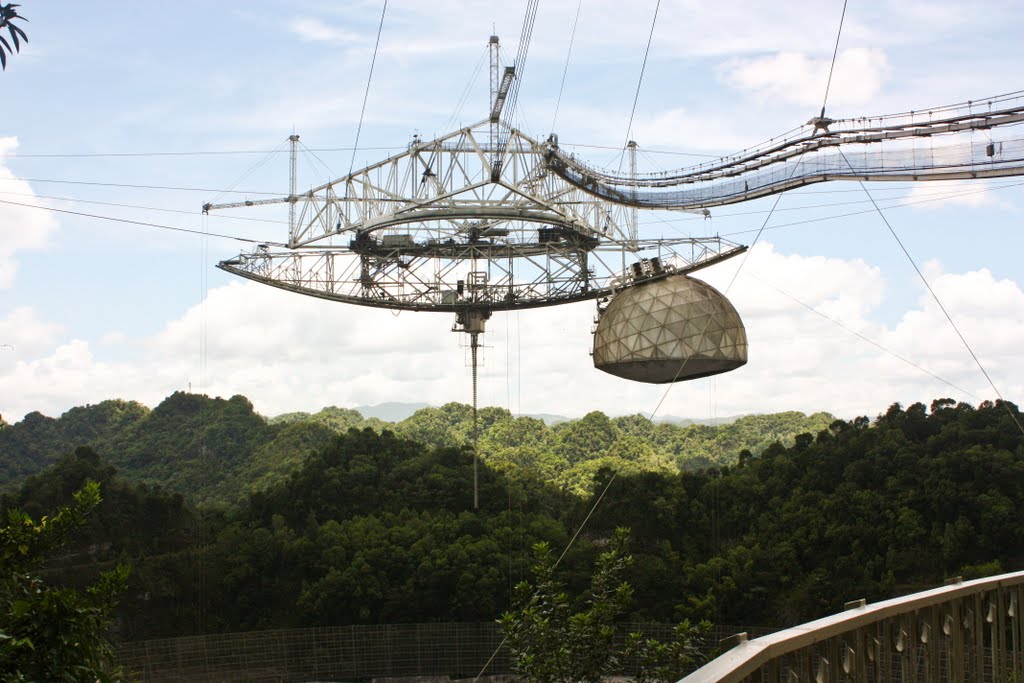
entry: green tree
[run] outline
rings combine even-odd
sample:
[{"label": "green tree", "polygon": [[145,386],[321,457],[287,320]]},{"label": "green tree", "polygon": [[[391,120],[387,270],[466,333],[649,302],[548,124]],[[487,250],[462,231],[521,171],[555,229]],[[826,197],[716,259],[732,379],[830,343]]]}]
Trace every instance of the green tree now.
[{"label": "green tree", "polygon": [[22,512],[14,510],[8,512],[8,524],[0,529],[0,678],[4,682],[25,681],[64,681],[75,682],[112,681],[121,677],[113,665],[112,649],[106,638],[107,620],[119,594],[125,590],[129,569],[124,564],[102,574],[96,583],[82,591],[70,588],[49,586],[34,574],[43,560],[64,545],[72,531],[83,526],[89,513],[99,505],[101,498],[98,483],[90,482],[74,494],[73,502],[52,517],[43,517],[37,522]]},{"label": "green tree", "polygon": [[645,682],[677,680],[683,671],[694,663],[698,655],[696,644],[709,627],[706,622],[696,626],[684,621],[676,628],[674,643],[664,644],[636,633],[629,634],[624,645],[617,643],[616,620],[631,603],[633,592],[628,582],[621,578],[633,561],[628,553],[629,531],[619,527],[613,534],[606,551],[599,555],[589,591],[580,610],[574,611],[563,585],[556,573],[556,561],[549,545],[543,542],[534,545],[535,561],[532,569],[535,583],[521,582],[516,588],[515,607],[501,618],[500,623],[510,651],[512,670],[533,683],[598,683],[629,668],[635,671],[633,680]]}]

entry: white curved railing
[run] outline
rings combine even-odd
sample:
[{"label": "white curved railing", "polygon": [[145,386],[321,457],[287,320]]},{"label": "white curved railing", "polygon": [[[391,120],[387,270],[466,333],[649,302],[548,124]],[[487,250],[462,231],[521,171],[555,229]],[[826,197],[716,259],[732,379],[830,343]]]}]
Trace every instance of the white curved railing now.
[{"label": "white curved railing", "polygon": [[741,633],[734,647],[685,678],[680,683],[743,682],[820,683],[897,681],[901,683],[943,681],[959,683],[981,681],[1024,682],[1024,620],[1020,619],[1024,592],[1024,571],[964,582],[955,578],[942,587],[869,605],[862,600],[848,603],[846,611],[750,641]]}]

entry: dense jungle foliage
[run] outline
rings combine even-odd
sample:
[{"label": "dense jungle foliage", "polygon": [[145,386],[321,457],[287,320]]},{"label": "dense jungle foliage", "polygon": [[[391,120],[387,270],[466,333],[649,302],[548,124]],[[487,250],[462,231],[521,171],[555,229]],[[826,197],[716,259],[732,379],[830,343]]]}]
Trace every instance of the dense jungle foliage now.
[{"label": "dense jungle foliage", "polygon": [[[838,610],[851,598],[875,600],[935,585],[950,575],[977,576],[1024,565],[1024,438],[1011,417],[1012,403],[894,405],[876,419],[835,420],[764,447],[768,432],[806,420],[797,414],[743,418],[740,430],[649,424],[641,417],[608,418],[598,412],[554,428],[495,409],[483,411],[480,511],[472,510],[472,457],[464,446],[469,409],[455,404],[421,411],[401,424],[365,424],[360,415],[338,409],[266,422],[240,396],[223,402],[177,393],[151,412],[130,403],[96,406],[106,420],[78,432],[38,416],[0,431],[5,464],[11,443],[19,444],[23,469],[30,453],[55,463],[5,495],[0,505],[39,514],[65,504],[86,479],[99,481],[104,499],[76,544],[48,564],[48,578],[85,584],[120,561],[133,565],[131,581],[119,608],[119,636],[131,639],[209,632],[352,623],[492,620],[510,606],[514,584],[529,576],[530,548],[539,541],[563,549],[602,493],[601,504],[560,566],[571,595],[585,594],[591,568],[618,526],[631,528],[633,562],[626,575],[634,593],[629,619],[785,626]],[[44,436],[63,449],[90,442],[55,458],[42,444]],[[266,450],[273,442],[290,444],[290,450]],[[222,495],[232,484],[244,487],[232,496]],[[187,416],[170,428],[173,411]]]},{"label": "dense jungle foliage", "polygon": [[[35,411],[14,425],[0,425],[0,491],[10,491],[26,477],[39,472],[79,446],[89,446],[115,467],[124,478],[182,493],[190,503],[235,504],[245,500],[249,493],[282,481],[312,453],[324,449],[335,435],[345,433],[349,428],[385,430],[428,446],[458,447],[468,445],[472,431],[472,409],[454,402],[439,408],[424,408],[397,424],[364,418],[356,410],[328,407],[315,414],[291,413],[267,420],[242,395],[224,399],[177,392],[151,410],[136,402],[113,400],[70,410],[59,418],[48,418]],[[514,418],[507,409],[485,408],[480,411],[480,456],[498,470],[532,469],[541,472],[547,480],[582,495],[588,491],[595,472],[603,465],[631,471],[673,471],[734,463],[741,448],[757,453],[778,440],[791,444],[798,433],[823,430],[835,418],[822,412],[808,417],[799,412],[748,416],[723,426],[652,424],[640,415],[610,418],[599,412],[549,427],[542,420],[526,417]]]}]

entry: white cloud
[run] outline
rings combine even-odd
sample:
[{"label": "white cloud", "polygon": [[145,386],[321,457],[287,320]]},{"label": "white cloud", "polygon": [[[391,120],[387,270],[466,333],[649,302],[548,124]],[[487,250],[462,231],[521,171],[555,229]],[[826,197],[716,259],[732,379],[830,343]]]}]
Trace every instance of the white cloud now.
[{"label": "white cloud", "polygon": [[[886,283],[879,269],[862,261],[780,253],[766,242],[754,250],[729,295],[746,323],[750,345],[750,363],[732,374],[666,387],[627,382],[595,370],[589,357],[593,305],[587,303],[495,315],[488,325],[480,383],[481,403],[524,411],[579,415],[596,408],[611,414],[650,412],[665,398],[658,413],[706,417],[711,404],[718,415],[785,410],[829,410],[844,417],[882,412],[891,401],[928,401],[941,396],[975,400],[865,342],[802,305],[813,308],[980,397],[993,397],[979,371],[932,302],[923,297],[890,328],[871,322],[871,315],[885,300]],[[86,341],[70,340],[36,354],[0,357],[0,410],[11,419],[34,409],[55,415],[75,405],[118,396],[154,404],[172,391],[187,388],[215,395],[246,394],[263,414],[388,401],[469,402],[470,382],[463,336],[451,333],[452,315],[404,313],[342,305],[283,292],[253,283],[237,282],[211,290],[204,304],[190,309],[152,338],[128,341],[143,350],[137,358],[106,362],[97,359]],[[927,270],[937,292],[1007,397],[1020,393],[1024,380],[1015,358],[1024,341],[1024,294],[1015,282],[995,279],[987,269],[948,275],[932,263]],[[733,268],[721,266],[698,275],[722,289],[728,284]]]},{"label": "white cloud", "polygon": [[364,37],[358,34],[326,23],[319,19],[307,17],[297,17],[288,22],[288,28],[301,39],[308,42],[329,42],[351,44],[361,44],[365,42]]},{"label": "white cloud", "polygon": [[[656,145],[660,149],[673,148],[708,150],[739,150],[750,143],[749,134],[744,134],[743,126],[728,113],[713,115],[691,112],[684,108],[675,108],[648,116],[642,116],[634,125],[634,138],[638,141],[648,141],[647,147]],[[608,124],[613,123],[605,118],[598,117],[593,120],[604,120]]]},{"label": "white cloud", "polygon": [[[469,372],[449,315],[402,314],[343,306],[240,282],[211,290],[203,308],[183,309],[193,259],[169,281],[164,268],[153,268],[153,280],[126,278],[124,246],[138,246],[137,239],[107,239],[106,228],[74,224],[64,254],[81,244],[98,279],[114,278],[154,292],[147,316],[134,316],[106,298],[86,326],[52,303],[51,289],[69,286],[59,263],[37,273],[38,291],[18,292],[20,311],[0,307],[0,333],[14,339],[15,351],[0,351],[0,408],[7,417],[38,408],[52,415],[78,404],[120,395],[153,403],[177,388],[247,394],[265,413],[390,400],[469,400]],[[160,62],[163,35],[152,34],[153,52],[129,50],[136,86],[115,91],[90,82],[106,63],[65,59],[57,70],[10,83],[13,108],[3,124],[35,152],[262,149],[292,124],[313,148],[349,145],[358,120],[380,8],[372,3],[298,4],[284,51],[269,51],[267,41],[280,39],[280,19],[257,12],[242,32],[234,11],[226,22],[214,11],[205,29],[222,33],[224,41],[199,41],[190,61]],[[877,412],[892,400],[928,400],[952,390],[862,341],[772,289],[771,285],[987,398],[983,379],[929,302],[922,300],[884,327],[875,322],[902,298],[873,263],[783,253],[761,243],[730,294],[749,326],[751,362],[737,373],[669,388],[662,413],[704,416],[714,395],[719,413],[824,408],[846,415]],[[675,3],[662,3],[634,125],[641,148],[733,152],[805,121],[820,107],[840,6],[810,9],[799,3]],[[841,115],[873,114],[936,105],[1009,89],[1022,50],[1012,31],[1022,10],[1005,2],[981,12],[969,3],[883,0],[849,7],[828,111]],[[414,129],[432,137],[455,106],[476,62],[481,70],[464,113],[466,124],[486,113],[486,39],[493,29],[502,36],[506,63],[515,54],[522,7],[479,0],[443,0],[388,9],[360,146],[403,145]],[[537,412],[650,412],[667,390],[630,383],[594,371],[589,359],[591,303],[497,315],[488,324],[481,400]],[[654,8],[606,0],[584,3],[557,124],[563,141],[617,145],[622,142]],[[1009,397],[1020,394],[1021,378],[1007,349],[1018,347],[1019,291],[974,266],[958,265],[959,273],[929,272],[934,283],[951,289],[943,296]],[[210,156],[196,159],[159,158],[128,167],[126,159],[33,161],[41,176],[220,188],[248,167],[249,159]],[[576,1],[542,2],[520,101],[532,124],[547,125],[558,97]],[[46,212],[0,206],[0,287],[10,286],[17,257],[54,239],[55,222]],[[929,241],[929,252],[959,263],[989,263],[1021,282],[1019,267],[992,262],[995,250],[1011,256],[1019,241],[1004,229],[945,246],[932,239],[933,215],[917,214],[904,229]],[[65,125],[42,90],[79,91],[104,97],[79,97],[75,125]],[[842,253],[851,232],[821,230],[804,247]],[[83,198],[144,203],[126,189],[74,188]],[[272,189],[288,176],[279,163],[274,171],[250,177],[252,188]],[[0,191],[32,192],[30,187],[0,167]],[[700,273],[718,285],[726,282],[736,262]],[[923,184],[907,198],[924,198],[946,185]],[[369,148],[356,158],[357,166],[387,155]],[[994,49],[967,55],[956,46],[984,43]],[[140,317],[151,327],[167,320],[158,335],[142,336]],[[323,157],[344,172],[350,154]],[[657,157],[666,166],[683,166],[690,158]],[[113,30],[141,35],[127,19]],[[224,225],[221,233],[238,234],[243,224]],[[579,153],[596,162],[600,152],[585,148]],[[79,36],[82,27],[70,24],[63,30]],[[201,339],[205,319],[205,378]],[[141,250],[131,261],[149,263]],[[993,307],[978,311],[980,296]]]},{"label": "white cloud", "polygon": [[21,353],[31,353],[40,352],[53,346],[61,329],[60,325],[45,322],[39,319],[34,310],[28,307],[22,306],[13,309],[0,319],[0,344],[7,344],[13,347],[14,351]]},{"label": "white cloud", "polygon": [[14,281],[17,268],[16,253],[24,250],[39,249],[48,245],[49,239],[58,225],[51,213],[30,207],[41,205],[28,182],[20,179],[3,163],[3,156],[11,154],[17,149],[18,142],[16,137],[0,137],[0,289],[10,287]]},{"label": "white cloud", "polygon": [[920,210],[931,211],[953,207],[972,208],[992,207],[1006,209],[1013,206],[993,192],[995,188],[989,180],[973,180],[969,181],[933,182],[914,184],[900,202],[909,204]]},{"label": "white cloud", "polygon": [[[781,51],[771,55],[754,58],[738,58],[729,60],[721,67],[719,76],[726,84],[761,98],[779,100],[807,106],[820,105],[824,96],[831,58],[815,58],[800,52]],[[873,101],[880,91],[889,71],[889,64],[885,52],[879,48],[858,48],[842,49],[837,58],[829,94],[829,103],[836,106],[864,104]]]}]

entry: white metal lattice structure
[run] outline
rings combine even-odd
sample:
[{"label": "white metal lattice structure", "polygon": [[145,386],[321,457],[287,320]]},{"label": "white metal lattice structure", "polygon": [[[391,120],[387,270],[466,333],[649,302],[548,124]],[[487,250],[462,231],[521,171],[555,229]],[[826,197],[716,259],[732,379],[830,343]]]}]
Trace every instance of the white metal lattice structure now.
[{"label": "white metal lattice structure", "polygon": [[629,266],[645,257],[660,258],[668,272],[685,272],[743,251],[740,246],[715,238],[638,241],[630,209],[590,195],[548,171],[543,161],[544,145],[500,121],[504,141],[500,172],[495,175],[494,122],[486,120],[430,141],[414,140],[404,152],[298,195],[204,207],[208,210],[286,202],[296,209],[285,250],[273,251],[264,246],[218,265],[226,271],[284,289],[342,302],[397,309],[459,312],[468,309],[493,311],[535,307],[593,298],[608,294],[630,282]]}]

